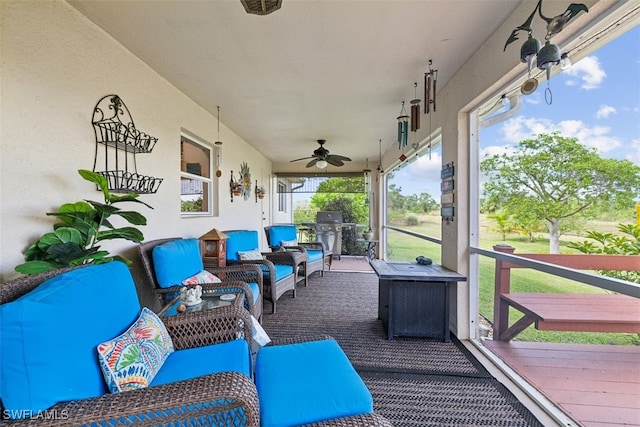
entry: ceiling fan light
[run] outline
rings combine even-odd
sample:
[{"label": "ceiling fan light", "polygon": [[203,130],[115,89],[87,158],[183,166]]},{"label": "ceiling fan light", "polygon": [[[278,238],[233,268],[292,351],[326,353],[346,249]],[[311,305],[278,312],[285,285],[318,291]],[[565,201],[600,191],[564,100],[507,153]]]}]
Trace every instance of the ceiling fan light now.
[{"label": "ceiling fan light", "polygon": [[323,169],[327,167],[328,165],[327,161],[323,160],[319,160],[316,162],[316,166],[321,169]]}]

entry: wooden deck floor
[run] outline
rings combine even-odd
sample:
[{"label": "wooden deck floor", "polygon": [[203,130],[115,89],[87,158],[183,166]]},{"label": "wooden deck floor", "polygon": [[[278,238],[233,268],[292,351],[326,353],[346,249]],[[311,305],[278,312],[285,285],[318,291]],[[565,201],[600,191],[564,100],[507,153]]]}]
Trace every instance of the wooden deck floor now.
[{"label": "wooden deck floor", "polygon": [[523,342],[504,342],[487,340],[485,345],[513,369],[582,426],[589,427],[615,426],[622,425],[640,426],[640,347],[630,346],[581,345]]}]

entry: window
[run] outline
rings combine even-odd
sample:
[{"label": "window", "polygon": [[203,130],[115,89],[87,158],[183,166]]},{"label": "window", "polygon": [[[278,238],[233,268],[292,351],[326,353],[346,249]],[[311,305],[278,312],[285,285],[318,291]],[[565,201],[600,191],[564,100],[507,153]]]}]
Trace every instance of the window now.
[{"label": "window", "polygon": [[212,194],[213,183],[211,174],[212,166],[212,147],[189,136],[183,134],[180,141],[181,149],[181,211],[182,215],[190,216],[195,215],[212,215],[213,211]]},{"label": "window", "polygon": [[[405,160],[388,172],[386,182],[386,226],[396,228],[386,230],[386,260],[403,262],[414,261],[417,255],[422,255],[431,259],[435,262],[440,262],[441,254],[440,240],[442,228],[441,203],[443,199],[441,186],[442,156],[441,134],[438,128],[431,139],[416,151],[410,151]],[[428,236],[424,239],[408,233],[415,233]],[[453,203],[445,199],[446,206]]]},{"label": "window", "polygon": [[286,212],[286,187],[285,183],[281,182],[278,182],[278,211],[281,212]]}]

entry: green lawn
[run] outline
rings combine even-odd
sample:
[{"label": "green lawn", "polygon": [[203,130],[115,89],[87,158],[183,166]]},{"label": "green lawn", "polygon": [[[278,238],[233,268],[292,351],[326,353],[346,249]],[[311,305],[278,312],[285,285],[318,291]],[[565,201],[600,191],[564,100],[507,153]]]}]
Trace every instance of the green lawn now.
[{"label": "green lawn", "polygon": [[[512,274],[512,291],[517,292],[584,293],[605,293],[601,289],[530,269],[513,269]],[[636,334],[590,333],[538,331],[532,325],[515,338],[520,341],[634,345],[640,345],[640,337]],[[440,245],[398,232],[389,230],[388,235],[388,259],[392,261],[414,261],[417,255],[421,255],[431,258],[436,262],[440,262]],[[489,249],[496,244],[508,244],[516,248],[516,253],[548,253],[549,242],[543,235],[535,242],[529,242],[522,235],[510,234],[503,240],[501,235],[492,231],[490,221],[483,218],[481,222],[481,247]],[[494,259],[480,257],[479,311],[482,316],[492,322],[493,316]],[[440,217],[433,215],[424,215],[417,226],[397,225],[410,231],[434,237],[441,237]],[[561,253],[577,253],[566,247],[566,242],[571,239],[583,240],[582,238],[570,237],[561,241]],[[522,316],[517,310],[512,309],[510,317],[512,324]],[[597,226],[599,230],[604,227],[614,229],[617,223],[605,224],[600,221]]]}]

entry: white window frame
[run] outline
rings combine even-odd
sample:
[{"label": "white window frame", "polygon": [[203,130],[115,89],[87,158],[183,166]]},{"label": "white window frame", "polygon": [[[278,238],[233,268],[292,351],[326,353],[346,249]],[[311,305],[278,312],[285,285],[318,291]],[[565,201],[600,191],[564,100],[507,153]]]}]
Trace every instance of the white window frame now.
[{"label": "white window frame", "polygon": [[[181,216],[184,217],[207,216],[214,216],[214,203],[218,202],[214,198],[214,184],[213,173],[210,173],[210,177],[205,177],[187,172],[182,170],[182,163],[180,169],[180,179],[185,178],[206,183],[207,193],[206,198],[203,193],[203,199],[208,201],[206,211],[196,212],[183,212],[181,209]],[[184,138],[191,143],[199,146],[208,152],[209,164],[209,171],[213,172],[214,168],[213,162],[217,153],[216,152],[213,145],[208,143],[201,139],[187,132],[183,131],[180,135],[180,144]],[[182,200],[182,194],[180,194],[180,199]]]}]

